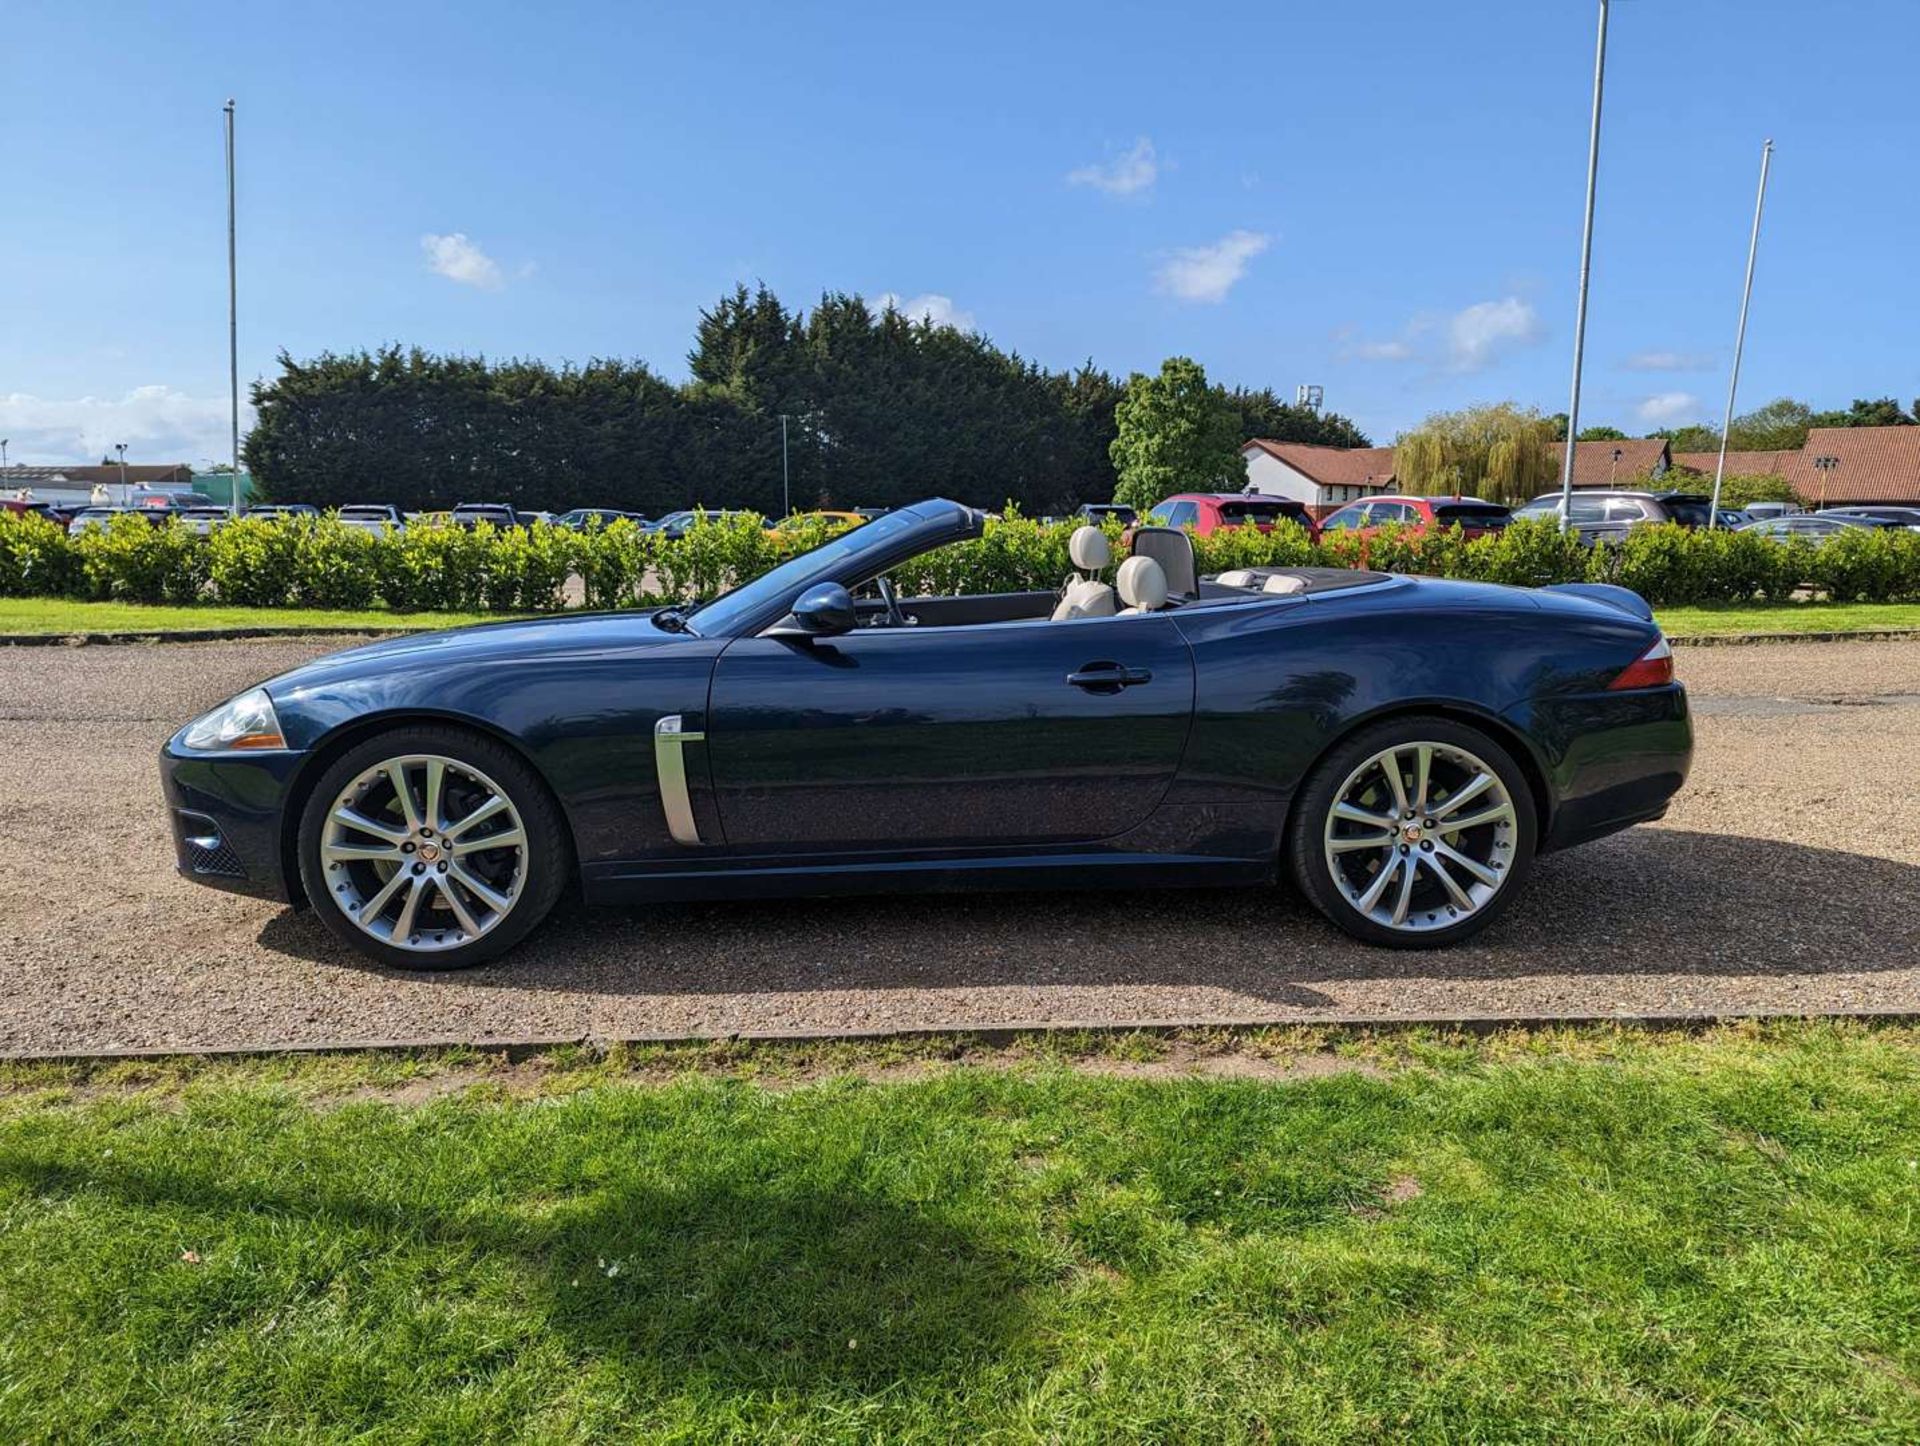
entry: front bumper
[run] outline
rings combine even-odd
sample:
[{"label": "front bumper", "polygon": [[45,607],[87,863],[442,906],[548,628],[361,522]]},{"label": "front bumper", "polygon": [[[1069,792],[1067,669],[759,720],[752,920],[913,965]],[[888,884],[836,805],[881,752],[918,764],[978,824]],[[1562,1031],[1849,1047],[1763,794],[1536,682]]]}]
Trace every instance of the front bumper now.
[{"label": "front bumper", "polygon": [[179,747],[177,736],[160,753],[160,769],[180,874],[195,882],[248,895],[287,901],[293,896],[283,859],[284,809],[304,754],[291,751],[215,754],[192,752]]},{"label": "front bumper", "polygon": [[1694,741],[1684,686],[1674,684],[1661,688],[1537,699],[1508,716],[1523,733],[1539,742],[1553,806],[1551,816],[1538,846],[1541,852],[1573,846],[1662,815],[1688,777]]}]

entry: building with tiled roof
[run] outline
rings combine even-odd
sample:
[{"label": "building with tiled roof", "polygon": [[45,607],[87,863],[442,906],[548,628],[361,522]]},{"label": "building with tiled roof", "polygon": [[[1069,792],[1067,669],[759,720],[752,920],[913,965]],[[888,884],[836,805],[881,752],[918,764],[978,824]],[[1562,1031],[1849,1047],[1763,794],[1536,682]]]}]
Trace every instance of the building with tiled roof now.
[{"label": "building with tiled roof", "polygon": [[1395,483],[1393,447],[1345,448],[1253,438],[1240,449],[1247,461],[1250,491],[1299,501],[1312,510],[1334,508],[1356,499],[1392,491]]},{"label": "building with tiled roof", "polygon": [[[1575,448],[1573,485],[1577,487],[1630,487],[1649,477],[1660,477],[1668,470],[1672,461],[1665,438],[1623,439],[1579,442]],[[1553,479],[1558,483],[1563,467],[1564,443],[1553,443]]]}]

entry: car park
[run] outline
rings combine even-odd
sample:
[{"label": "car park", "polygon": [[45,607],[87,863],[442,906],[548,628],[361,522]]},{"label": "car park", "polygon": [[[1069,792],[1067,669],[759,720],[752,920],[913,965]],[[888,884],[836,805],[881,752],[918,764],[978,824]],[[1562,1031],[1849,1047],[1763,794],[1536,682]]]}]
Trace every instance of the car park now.
[{"label": "car park", "polygon": [[115,518],[123,516],[136,516],[153,526],[163,526],[173,515],[173,509],[126,505],[89,506],[73,517],[66,528],[70,535],[92,530],[105,530]]},{"label": "car park", "polygon": [[1320,521],[1321,532],[1352,530],[1367,534],[1382,526],[1399,525],[1421,533],[1434,528],[1461,527],[1468,540],[1503,530],[1512,519],[1512,510],[1502,505],[1464,496],[1419,497],[1415,496],[1387,496],[1358,501],[1336,511]]},{"label": "car park", "polygon": [[1185,493],[1166,498],[1148,512],[1146,525],[1186,529],[1198,536],[1210,536],[1219,531],[1243,527],[1270,533],[1280,523],[1291,522],[1303,527],[1315,541],[1320,532],[1304,504],[1291,499],[1249,494]]},{"label": "car park", "polygon": [[1084,611],[1063,618],[1055,591],[901,598],[889,574],[928,552],[983,535],[983,513],[935,498],[840,535],[703,605],[509,622],[389,641],[324,657],[243,692],[176,732],[160,760],[180,870],[198,883],[309,904],[335,936],[385,964],[448,969],[496,957],[532,930],[570,887],[593,903],[969,888],[1269,884],[1284,873],[1333,923],[1361,940],[1400,947],[1448,944],[1476,933],[1512,901],[1535,856],[1660,816],[1687,774],[1693,739],[1667,642],[1635,593],[1591,583],[1526,590],[1341,569],[1261,569],[1201,580],[1189,532],[1143,526],[1115,570],[1101,529],[1082,527],[1070,547]]},{"label": "car park", "polygon": [[1076,509],[1073,516],[1084,522],[1100,525],[1109,522],[1117,522],[1124,527],[1133,525],[1139,519],[1136,510],[1129,505],[1113,503],[1107,504],[1085,503]]}]

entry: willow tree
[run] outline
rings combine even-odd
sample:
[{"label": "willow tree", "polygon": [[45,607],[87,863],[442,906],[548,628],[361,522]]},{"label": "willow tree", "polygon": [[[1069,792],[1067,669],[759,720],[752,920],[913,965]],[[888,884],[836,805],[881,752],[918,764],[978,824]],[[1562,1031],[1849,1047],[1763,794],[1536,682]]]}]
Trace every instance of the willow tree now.
[{"label": "willow tree", "polygon": [[1553,422],[1535,410],[1504,401],[1430,416],[1417,428],[1396,440],[1395,468],[1398,485],[1407,493],[1433,495],[1461,493],[1507,502],[1529,498],[1549,486],[1556,474]]}]

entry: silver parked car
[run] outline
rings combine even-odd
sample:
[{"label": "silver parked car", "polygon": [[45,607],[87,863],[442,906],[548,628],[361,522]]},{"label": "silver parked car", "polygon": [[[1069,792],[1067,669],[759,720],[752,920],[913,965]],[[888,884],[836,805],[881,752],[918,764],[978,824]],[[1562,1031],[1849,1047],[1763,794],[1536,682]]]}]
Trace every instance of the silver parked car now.
[{"label": "silver parked car", "polygon": [[349,504],[338,508],[337,517],[342,524],[359,530],[382,534],[399,534],[406,531],[406,520],[400,509],[392,504]]}]

